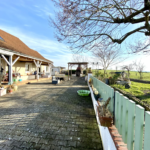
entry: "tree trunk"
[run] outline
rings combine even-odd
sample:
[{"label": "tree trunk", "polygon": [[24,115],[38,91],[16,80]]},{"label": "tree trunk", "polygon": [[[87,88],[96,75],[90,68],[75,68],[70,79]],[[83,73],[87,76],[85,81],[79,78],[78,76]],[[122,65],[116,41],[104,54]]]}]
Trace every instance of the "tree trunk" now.
[{"label": "tree trunk", "polygon": [[142,79],[142,72],[139,72],[140,76],[140,79]]},{"label": "tree trunk", "polygon": [[106,70],[104,68],[104,79],[106,75]]},{"label": "tree trunk", "polygon": [[130,71],[128,69],[128,79],[130,76]]}]

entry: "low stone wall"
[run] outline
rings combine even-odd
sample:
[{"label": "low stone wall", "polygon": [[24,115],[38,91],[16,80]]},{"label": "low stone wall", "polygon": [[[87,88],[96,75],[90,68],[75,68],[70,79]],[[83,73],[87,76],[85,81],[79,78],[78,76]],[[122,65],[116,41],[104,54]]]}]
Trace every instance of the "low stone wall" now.
[{"label": "low stone wall", "polygon": [[131,79],[130,77],[130,80],[135,82],[144,83],[150,84],[150,81],[148,81],[137,79]]}]

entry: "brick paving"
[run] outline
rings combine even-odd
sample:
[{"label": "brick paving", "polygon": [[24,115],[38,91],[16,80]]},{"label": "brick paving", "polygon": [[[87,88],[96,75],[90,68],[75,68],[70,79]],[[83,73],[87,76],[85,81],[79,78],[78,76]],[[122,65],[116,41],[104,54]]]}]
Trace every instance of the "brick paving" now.
[{"label": "brick paving", "polygon": [[51,80],[20,86],[18,91],[12,94],[8,94],[0,98],[0,149],[5,150],[28,150],[26,149],[35,150],[95,150],[102,150],[102,145],[96,121],[91,99],[90,97],[81,97],[77,95],[77,90],[82,88],[78,86],[87,86],[83,78],[78,78],[74,77],[71,81],[67,81],[63,82],[58,85],[52,85],[50,81]]}]

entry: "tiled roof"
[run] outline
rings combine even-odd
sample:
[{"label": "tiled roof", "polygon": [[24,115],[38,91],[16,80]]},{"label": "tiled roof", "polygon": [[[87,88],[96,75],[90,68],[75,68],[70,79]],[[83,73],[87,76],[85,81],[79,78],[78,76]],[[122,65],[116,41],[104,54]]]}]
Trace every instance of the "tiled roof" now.
[{"label": "tiled roof", "polygon": [[44,60],[47,62],[47,61],[51,62],[53,62],[45,58],[40,54],[36,51],[32,49],[31,49],[24,43],[18,38],[0,29],[0,38],[1,36],[4,40],[5,41],[0,40],[0,47],[4,48],[17,52],[30,56]]}]

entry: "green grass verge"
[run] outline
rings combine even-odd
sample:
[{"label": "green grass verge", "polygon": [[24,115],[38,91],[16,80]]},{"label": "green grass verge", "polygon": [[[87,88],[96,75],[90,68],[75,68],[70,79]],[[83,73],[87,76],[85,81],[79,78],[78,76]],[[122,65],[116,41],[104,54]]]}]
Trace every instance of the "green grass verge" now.
[{"label": "green grass verge", "polygon": [[131,88],[129,89],[125,89],[125,86],[119,85],[115,85],[117,84],[112,85],[112,87],[115,87],[120,89],[128,93],[133,95],[134,96],[138,98],[142,101],[150,105],[150,84],[146,84],[134,82],[132,80],[131,84]]}]

